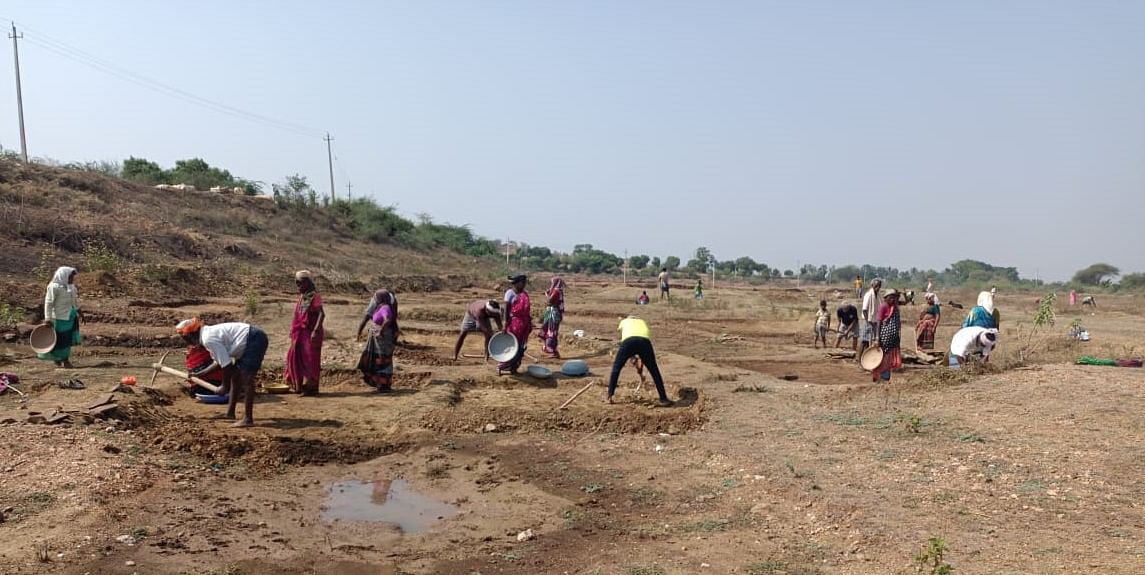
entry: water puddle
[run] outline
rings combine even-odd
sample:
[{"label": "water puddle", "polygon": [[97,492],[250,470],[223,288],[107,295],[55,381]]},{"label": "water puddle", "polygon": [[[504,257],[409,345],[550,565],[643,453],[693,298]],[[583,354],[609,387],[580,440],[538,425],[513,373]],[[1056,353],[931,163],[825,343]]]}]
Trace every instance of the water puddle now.
[{"label": "water puddle", "polygon": [[403,533],[417,533],[427,531],[434,523],[457,514],[456,506],[430,498],[413,491],[408,482],[400,478],[388,481],[342,481],[332,484],[322,512],[322,518],[327,521],[337,520],[388,523],[398,526]]}]

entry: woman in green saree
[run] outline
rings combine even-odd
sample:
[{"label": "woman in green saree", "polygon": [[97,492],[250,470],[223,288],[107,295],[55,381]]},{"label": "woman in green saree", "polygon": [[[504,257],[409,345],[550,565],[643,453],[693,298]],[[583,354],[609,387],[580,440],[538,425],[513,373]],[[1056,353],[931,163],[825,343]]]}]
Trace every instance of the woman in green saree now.
[{"label": "woman in green saree", "polygon": [[44,304],[44,325],[52,326],[56,334],[56,344],[52,350],[38,355],[39,359],[50,360],[58,367],[71,368],[70,358],[72,346],[81,343],[79,326],[84,318],[79,308],[78,295],[74,281],[77,272],[75,268],[63,266],[56,270],[52,280],[47,287]]}]

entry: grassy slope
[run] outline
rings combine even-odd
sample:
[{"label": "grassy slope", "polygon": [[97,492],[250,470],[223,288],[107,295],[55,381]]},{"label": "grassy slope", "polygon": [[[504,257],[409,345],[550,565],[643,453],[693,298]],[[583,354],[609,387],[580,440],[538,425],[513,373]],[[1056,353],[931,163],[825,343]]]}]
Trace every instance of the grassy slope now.
[{"label": "grassy slope", "polygon": [[[94,262],[84,254],[85,245],[105,245],[112,254],[110,273],[93,274],[101,292],[124,296],[179,295],[235,295],[249,289],[290,290],[293,270],[307,268],[319,273],[325,290],[359,293],[385,283],[405,292],[461,286],[486,273],[471,258],[450,252],[419,252],[391,245],[370,244],[355,238],[346,226],[319,213],[302,214],[274,207],[272,201],[202,192],[161,190],[101,175],[0,160],[0,213],[4,214],[0,235],[0,281],[5,287],[1,301],[27,306],[26,297],[37,299],[48,276],[58,265],[70,265],[90,272]],[[84,285],[85,292],[91,293],[94,286]]]}]

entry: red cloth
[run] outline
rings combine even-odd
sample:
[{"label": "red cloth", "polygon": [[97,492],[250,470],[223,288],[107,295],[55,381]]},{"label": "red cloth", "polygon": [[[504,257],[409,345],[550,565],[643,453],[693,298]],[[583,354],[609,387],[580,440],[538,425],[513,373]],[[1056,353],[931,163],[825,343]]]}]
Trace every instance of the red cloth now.
[{"label": "red cloth", "polygon": [[300,296],[296,304],[291,325],[291,344],[287,351],[285,363],[284,378],[294,392],[303,391],[306,382],[310,381],[310,387],[306,391],[318,392],[318,384],[321,372],[321,353],[324,337],[323,330],[314,331],[322,308],[320,294],[314,293],[308,305],[304,307],[305,296]]},{"label": "red cloth", "polygon": [[532,328],[531,307],[531,302],[527,292],[520,291],[510,308],[509,315],[509,324],[506,328],[506,331],[513,334],[521,345],[524,345]]},{"label": "red cloth", "polygon": [[[188,348],[185,361],[185,365],[188,372],[194,371],[210,365],[213,361],[212,357],[205,347],[199,345],[195,345]],[[220,369],[199,377],[204,380],[218,385],[222,385],[223,375],[223,371]]]}]

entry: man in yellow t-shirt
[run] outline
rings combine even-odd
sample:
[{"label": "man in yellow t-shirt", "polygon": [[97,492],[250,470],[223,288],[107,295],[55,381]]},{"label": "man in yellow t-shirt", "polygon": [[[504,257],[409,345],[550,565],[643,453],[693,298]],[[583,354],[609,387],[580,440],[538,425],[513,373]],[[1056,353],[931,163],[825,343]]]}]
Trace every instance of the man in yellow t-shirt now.
[{"label": "man in yellow t-shirt", "polygon": [[620,373],[626,362],[634,356],[639,358],[644,366],[648,368],[659,395],[659,405],[665,408],[674,404],[667,396],[662,377],[657,365],[654,351],[650,337],[650,331],[646,322],[634,316],[630,316],[620,322],[618,329],[621,333],[621,342],[612,367],[607,395],[607,402],[612,404]]}]

